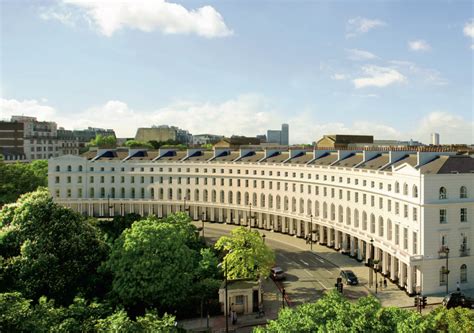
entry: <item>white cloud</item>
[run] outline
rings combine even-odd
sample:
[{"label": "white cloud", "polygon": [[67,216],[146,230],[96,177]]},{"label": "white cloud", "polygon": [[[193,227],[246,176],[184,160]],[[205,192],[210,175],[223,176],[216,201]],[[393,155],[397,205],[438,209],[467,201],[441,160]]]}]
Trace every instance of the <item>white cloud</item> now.
[{"label": "white cloud", "polygon": [[387,25],[384,21],[377,19],[369,19],[361,17],[355,17],[357,18],[352,18],[348,20],[346,27],[346,37],[354,37],[368,32],[373,29],[377,27],[382,27]]},{"label": "white cloud", "polygon": [[465,119],[461,116],[444,111],[437,111],[429,114],[422,119],[416,131],[411,135],[421,137],[425,142],[429,142],[430,133],[436,132],[440,134],[440,140],[442,144],[461,143],[466,143],[470,144],[474,143],[474,121],[472,119]]},{"label": "white cloud", "polygon": [[348,55],[348,59],[356,61],[363,61],[367,60],[376,59],[377,57],[376,55],[370,52],[362,50],[356,49],[347,49],[346,51]]},{"label": "white cloud", "polygon": [[[70,129],[81,129],[89,126],[96,127],[113,128],[119,137],[134,137],[137,128],[163,124],[174,125],[188,130],[194,134],[211,133],[229,136],[233,134],[248,135],[265,134],[267,129],[280,127],[281,123],[290,123],[290,143],[310,143],[320,138],[325,134],[367,134],[379,139],[394,139],[407,140],[411,138],[428,143],[430,132],[439,132],[443,143],[474,143],[474,122],[452,113],[439,111],[428,114],[418,122],[411,124],[413,131],[398,129],[382,122],[361,119],[352,123],[337,122],[323,123],[319,120],[319,110],[313,108],[298,112],[293,112],[286,116],[264,96],[253,94],[247,94],[219,103],[187,101],[178,102],[153,110],[135,110],[123,101],[112,101],[77,112],[62,113],[52,107],[33,100],[18,101],[13,99],[0,99],[0,119],[7,119],[12,115],[36,116],[40,120],[56,121],[58,125]],[[368,95],[363,97],[377,97]]]},{"label": "white cloud", "polygon": [[408,44],[409,48],[414,51],[427,51],[431,50],[431,46],[425,41],[423,40],[416,40],[412,41],[409,41]]},{"label": "white cloud", "polygon": [[347,79],[347,75],[340,73],[336,73],[331,76],[331,79],[336,80],[345,80]]},{"label": "white cloud", "polygon": [[356,89],[368,87],[385,87],[397,83],[402,83],[406,81],[406,77],[396,70],[392,68],[388,67],[384,67],[372,65],[362,67],[363,76],[355,79],[354,78],[353,83]]},{"label": "white cloud", "polygon": [[474,38],[474,20],[470,20],[472,21],[466,23],[463,29],[463,32],[465,36],[469,37]]},{"label": "white cloud", "polygon": [[[474,19],[471,19],[471,21],[466,23],[463,29],[463,31],[464,35],[471,38],[471,40],[474,40]],[[474,50],[474,44],[473,42],[470,46],[471,49]]]},{"label": "white cloud", "polygon": [[77,17],[64,7],[79,9],[92,26],[97,27],[100,33],[108,37],[120,30],[126,28],[135,29],[147,32],[159,30],[166,34],[194,34],[208,38],[231,36],[234,32],[228,28],[219,12],[211,6],[204,6],[194,10],[189,10],[181,5],[163,0],[98,0],[94,1],[86,0],[61,0],[59,7],[43,12],[40,16],[44,19],[55,19],[66,24],[71,24]]},{"label": "white cloud", "polygon": [[37,117],[41,121],[49,119],[53,119],[57,114],[56,110],[52,107],[47,105],[42,105],[39,101],[35,100],[26,100],[20,101],[13,99],[8,99],[0,98],[0,120],[9,120],[12,115],[20,115]]},{"label": "white cloud", "polygon": [[447,79],[444,78],[438,70],[427,68],[421,67],[414,63],[409,61],[392,60],[388,62],[392,65],[392,67],[404,73],[409,74],[411,78],[430,84],[441,86],[447,85],[449,83]]}]

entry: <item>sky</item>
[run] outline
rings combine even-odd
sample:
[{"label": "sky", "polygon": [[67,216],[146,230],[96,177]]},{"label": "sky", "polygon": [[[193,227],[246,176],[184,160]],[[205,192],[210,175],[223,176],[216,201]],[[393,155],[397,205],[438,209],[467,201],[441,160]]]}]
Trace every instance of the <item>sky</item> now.
[{"label": "sky", "polygon": [[268,129],[279,129],[283,122],[290,125],[290,143],[311,143],[326,134],[348,133],[374,135],[376,139],[418,140],[429,144],[431,131],[440,133],[441,143],[474,143],[474,99],[473,88],[474,66],[474,16],[472,2],[427,0],[409,1],[291,1],[229,0],[211,1],[113,0],[0,0],[0,119],[8,120],[11,115],[23,114],[57,122],[59,126],[69,129],[92,127],[113,128],[119,137],[133,137],[138,127],[168,124],[189,130],[192,134],[249,135],[265,134]]}]

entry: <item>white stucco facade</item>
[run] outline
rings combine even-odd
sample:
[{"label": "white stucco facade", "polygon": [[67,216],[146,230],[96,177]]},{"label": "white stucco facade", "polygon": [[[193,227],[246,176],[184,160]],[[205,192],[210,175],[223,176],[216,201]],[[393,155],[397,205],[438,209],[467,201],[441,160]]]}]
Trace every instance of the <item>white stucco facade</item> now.
[{"label": "white stucco facade", "polygon": [[[270,149],[263,151],[248,149],[233,151],[222,149],[211,151],[189,150],[184,152],[167,149],[151,152],[136,150],[125,151],[100,151],[82,156],[62,156],[49,160],[49,189],[55,201],[85,215],[106,217],[134,212],[143,216],[154,214],[160,217],[187,208],[192,219],[251,226],[302,237],[311,237],[321,243],[346,253],[360,261],[379,260],[380,271],[411,294],[421,289],[425,295],[446,291],[446,279],[452,292],[456,288],[456,282],[460,282],[461,288],[474,288],[474,259],[469,250],[473,238],[474,194],[474,173],[466,172],[474,163],[470,156],[457,157],[450,153],[432,153],[401,151],[316,151]],[[439,250],[449,248],[449,274],[445,274],[446,257]],[[440,195],[440,188],[445,188],[446,198]],[[461,164],[460,171],[450,170]]]}]

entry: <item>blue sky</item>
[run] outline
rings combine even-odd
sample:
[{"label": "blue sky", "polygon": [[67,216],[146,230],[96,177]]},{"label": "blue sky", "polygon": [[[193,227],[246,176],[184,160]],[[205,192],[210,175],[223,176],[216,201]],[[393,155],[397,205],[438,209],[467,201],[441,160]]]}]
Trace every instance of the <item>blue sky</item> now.
[{"label": "blue sky", "polygon": [[474,143],[473,122],[473,67],[474,43],[473,8],[470,1],[192,1],[167,2],[160,0],[119,1],[99,0],[23,1],[1,0],[1,91],[0,118],[7,118],[12,114],[34,115],[43,120],[54,120],[66,128],[79,128],[87,126],[114,128],[120,136],[134,136],[137,127],[155,124],[173,124],[187,129],[196,134],[202,133],[255,135],[286,122],[290,124],[291,143],[311,142],[328,133],[374,134],[379,139],[414,139],[428,142],[430,131],[440,132],[442,143]]}]

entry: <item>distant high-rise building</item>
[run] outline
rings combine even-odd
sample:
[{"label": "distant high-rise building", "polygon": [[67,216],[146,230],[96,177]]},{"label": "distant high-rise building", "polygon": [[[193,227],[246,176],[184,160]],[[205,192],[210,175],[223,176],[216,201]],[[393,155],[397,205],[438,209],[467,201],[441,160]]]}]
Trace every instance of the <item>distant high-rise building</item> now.
[{"label": "distant high-rise building", "polygon": [[431,144],[434,145],[439,145],[440,143],[440,138],[439,133],[431,133]]},{"label": "distant high-rise building", "polygon": [[267,142],[269,143],[273,143],[281,145],[288,145],[289,143],[289,125],[287,124],[282,124],[281,130],[268,130],[267,133]]},{"label": "distant high-rise building", "polygon": [[283,145],[289,145],[289,125],[287,124],[282,124],[281,135],[281,140],[280,144]]}]

